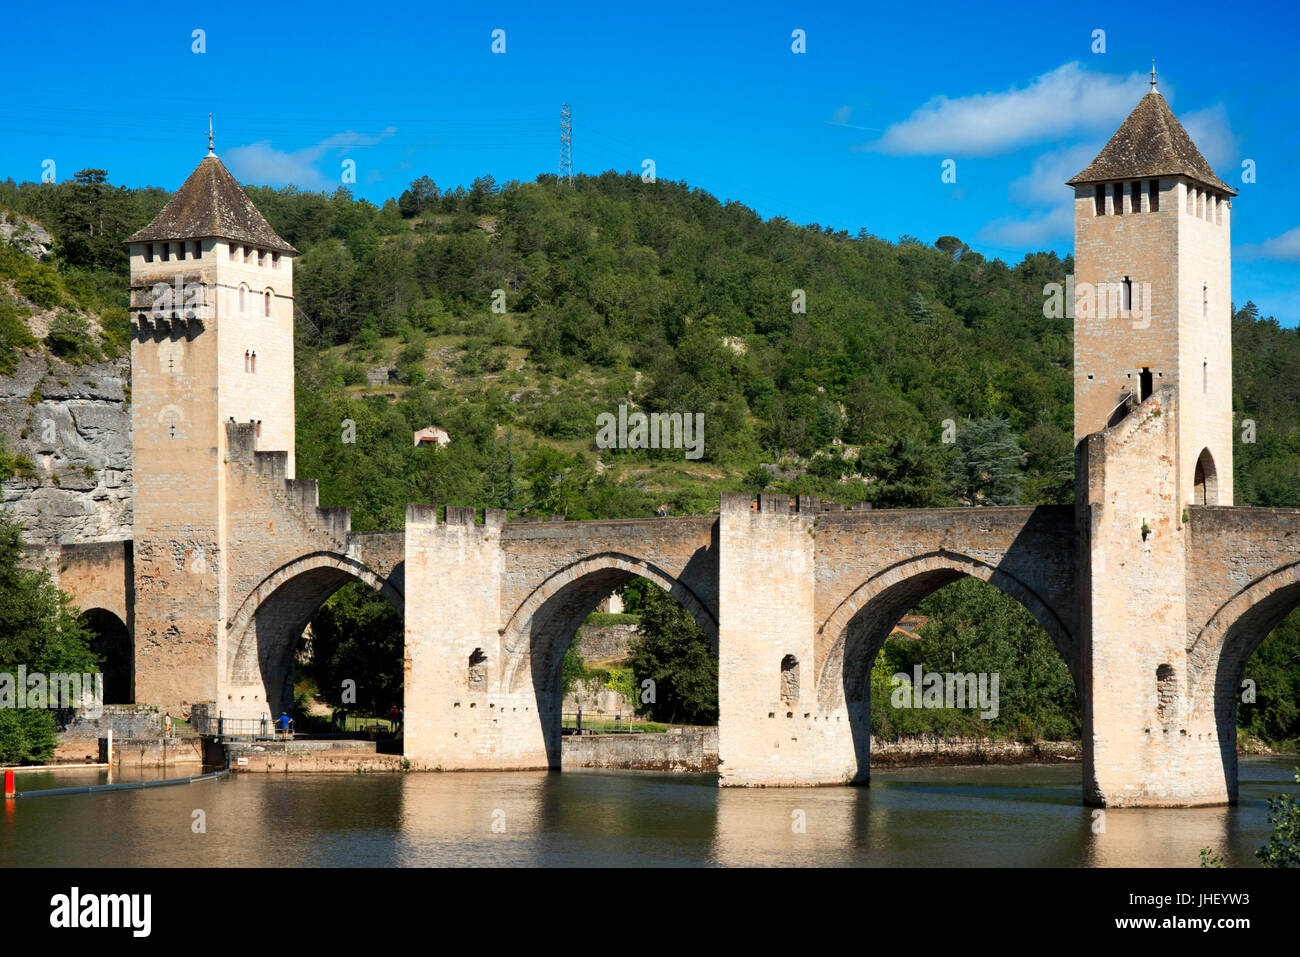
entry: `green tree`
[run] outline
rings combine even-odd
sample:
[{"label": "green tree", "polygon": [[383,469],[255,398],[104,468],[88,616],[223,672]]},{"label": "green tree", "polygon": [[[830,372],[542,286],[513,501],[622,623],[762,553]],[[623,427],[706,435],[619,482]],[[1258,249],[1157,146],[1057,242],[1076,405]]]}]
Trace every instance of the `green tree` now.
[{"label": "green tree", "polygon": [[943,482],[944,454],[936,448],[904,436],[897,436],[885,443],[871,446],[864,450],[858,466],[868,480],[866,496],[876,508],[913,508],[940,507],[953,504]]},{"label": "green tree", "polygon": [[[673,598],[661,589],[652,587],[644,590],[639,604],[640,626],[629,650],[628,662],[640,697],[638,705],[656,721],[708,725],[717,724],[717,656],[707,637],[689,613]],[[644,684],[647,680],[653,682],[653,701],[645,701]]]},{"label": "green tree", "polygon": [[[1267,844],[1256,852],[1256,856],[1265,867],[1276,868],[1300,867],[1300,802],[1293,795],[1279,795],[1268,799],[1269,816],[1267,821],[1274,825],[1274,831]],[[1295,780],[1300,785],[1300,769],[1296,769]]]},{"label": "green tree", "polygon": [[968,505],[1018,505],[1021,485],[1024,479],[1021,467],[1025,455],[1007,420],[999,418],[968,420],[958,429],[953,453],[949,460],[948,477],[958,501]]},{"label": "green tree", "polygon": [[[361,714],[384,716],[393,705],[401,708],[403,701],[404,647],[404,626],[402,616],[389,602],[362,583],[355,582],[343,587],[326,602],[312,619],[309,673],[316,681],[321,699],[332,706],[346,708]],[[354,682],[356,696],[355,704],[344,700],[345,682]]]},{"label": "green tree", "polygon": [[397,201],[402,217],[410,219],[435,207],[439,196],[438,188],[432,179],[426,175],[422,175],[411,183],[408,189],[403,192]]},{"label": "green tree", "polygon": [[[70,598],[52,583],[47,572],[22,567],[22,533],[18,524],[0,512],[0,634],[0,673],[15,675],[20,665],[29,673],[56,674],[99,673],[100,662],[90,649],[92,634],[80,620]],[[57,741],[53,711],[45,708],[6,708],[0,708],[0,764],[37,763],[50,759]]]}]

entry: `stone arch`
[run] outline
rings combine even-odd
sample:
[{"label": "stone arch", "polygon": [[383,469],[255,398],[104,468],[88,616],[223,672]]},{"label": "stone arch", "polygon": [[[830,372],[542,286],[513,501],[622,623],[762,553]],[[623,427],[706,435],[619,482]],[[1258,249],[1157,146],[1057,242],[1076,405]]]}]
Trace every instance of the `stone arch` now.
[{"label": "stone arch", "polygon": [[1219,505],[1219,485],[1217,471],[1213,457],[1208,448],[1204,448],[1199,455],[1195,465],[1194,476],[1194,504],[1201,505]]},{"label": "stone arch", "polygon": [[1250,657],[1277,625],[1300,604],[1300,561],[1278,569],[1253,581],[1220,606],[1192,641],[1187,654],[1187,711],[1195,736],[1212,731],[1217,744],[1225,788],[1230,802],[1235,803],[1237,796],[1238,766],[1237,749],[1237,714],[1243,676]]},{"label": "stone arch", "polygon": [[608,552],[586,557],[554,573],[532,591],[511,616],[501,633],[502,662],[498,687],[504,694],[521,694],[535,706],[549,767],[560,768],[561,669],[563,658],[579,625],[607,594],[636,577],[646,577],[674,597],[695,618],[716,651],[718,638],[717,617],[687,585],[655,564],[626,554]]},{"label": "stone arch", "polygon": [[1261,643],[1286,616],[1300,604],[1300,562],[1284,566],[1258,578],[1221,605],[1197,634],[1188,650],[1188,691],[1194,719],[1205,718],[1214,713],[1220,725],[1221,735],[1225,729],[1235,734],[1237,691],[1247,662]]},{"label": "stone arch", "polygon": [[80,616],[81,621],[95,633],[91,643],[91,650],[102,659],[104,704],[128,704],[134,702],[134,646],[131,634],[125,623],[117,614],[104,608],[97,607],[83,611]]},{"label": "stone arch", "polygon": [[819,637],[830,643],[818,676],[817,691],[819,707],[826,711],[846,702],[845,681],[873,661],[890,629],[909,608],[931,593],[963,577],[979,578],[1020,602],[1047,632],[1068,666],[1081,702],[1080,658],[1075,638],[1048,602],[1017,577],[1002,569],[963,554],[941,550],[900,562],[871,577],[842,601],[819,629]]},{"label": "stone arch", "polygon": [[[226,685],[231,701],[218,701],[218,708],[229,713],[274,713],[284,708],[284,675],[292,673],[291,659],[297,640],[318,609],[333,593],[351,581],[361,581],[386,598],[400,613],[404,613],[404,596],[391,581],[350,556],[329,552],[316,552],[299,557],[270,573],[248,594],[227,625],[228,641],[225,668]],[[234,700],[236,693],[245,699],[252,693],[253,700]]]},{"label": "stone arch", "polygon": [[[635,577],[643,577],[653,582],[677,600],[700,625],[716,649],[718,638],[717,617],[695,593],[678,579],[652,563],[622,553],[602,553],[579,560],[552,574],[532,591],[513,613],[505,626],[501,629],[503,658],[505,662],[502,685],[504,691],[518,690],[523,659],[530,651],[529,631],[531,623],[546,605],[567,589],[575,599],[588,590],[606,592]],[[586,613],[574,625],[580,624]]]}]

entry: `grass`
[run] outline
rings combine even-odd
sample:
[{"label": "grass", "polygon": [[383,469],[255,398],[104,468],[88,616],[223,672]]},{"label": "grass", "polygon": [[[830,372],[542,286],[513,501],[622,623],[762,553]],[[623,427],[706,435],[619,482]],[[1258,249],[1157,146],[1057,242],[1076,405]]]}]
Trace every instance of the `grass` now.
[{"label": "grass", "polygon": [[[612,719],[588,718],[585,714],[582,723],[583,730],[593,733],[627,733],[629,721],[625,718],[619,721]],[[645,733],[666,733],[672,725],[649,722],[636,721],[639,734],[642,729]],[[561,726],[571,728],[575,727],[575,720],[571,717],[565,717]]]},{"label": "grass", "polygon": [[626,624],[639,625],[641,616],[635,614],[621,613],[593,612],[587,618],[583,624],[594,627],[601,627]]}]

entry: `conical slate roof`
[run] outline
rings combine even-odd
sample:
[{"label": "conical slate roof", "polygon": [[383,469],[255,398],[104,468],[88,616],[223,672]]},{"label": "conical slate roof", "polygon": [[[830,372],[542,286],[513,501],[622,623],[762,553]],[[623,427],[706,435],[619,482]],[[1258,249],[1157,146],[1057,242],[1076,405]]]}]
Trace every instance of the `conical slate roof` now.
[{"label": "conical slate roof", "polygon": [[1218,178],[1159,93],[1154,90],[1146,94],[1102,150],[1087,168],[1068,181],[1068,186],[1161,176],[1181,175],[1213,189],[1235,196],[1237,192]]},{"label": "conical slate roof", "polygon": [[151,223],[128,238],[128,243],[218,237],[268,249],[296,254],[297,250],[276,234],[230,173],[215,155],[209,153],[200,163]]}]

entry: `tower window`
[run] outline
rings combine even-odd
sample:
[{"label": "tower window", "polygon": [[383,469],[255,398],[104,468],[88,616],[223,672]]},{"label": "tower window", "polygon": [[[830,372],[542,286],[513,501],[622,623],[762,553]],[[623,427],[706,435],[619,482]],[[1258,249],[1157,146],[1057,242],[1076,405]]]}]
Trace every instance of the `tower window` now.
[{"label": "tower window", "polygon": [[780,666],[780,697],[783,705],[790,706],[798,702],[800,693],[799,680],[799,661],[794,655],[785,655],[782,660]]},{"label": "tower window", "polygon": [[1119,215],[1123,215],[1123,184],[1115,183],[1113,189],[1114,214]]},{"label": "tower window", "polygon": [[241,285],[239,288],[239,310],[242,314],[247,312],[247,287]]},{"label": "tower window", "polygon": [[233,243],[228,243],[228,252],[230,260],[235,260],[237,255],[237,245]]},{"label": "tower window", "polygon": [[1156,685],[1157,719],[1162,725],[1172,722],[1176,717],[1177,695],[1177,683],[1174,669],[1172,665],[1166,663],[1158,666],[1156,673]]},{"label": "tower window", "polygon": [[1208,284],[1203,284],[1203,320],[1208,321]]},{"label": "tower window", "polygon": [[1095,216],[1104,216],[1106,203],[1106,189],[1105,185],[1097,185],[1095,188]]},{"label": "tower window", "polygon": [[251,257],[251,247],[246,244],[243,248],[243,262],[249,262]]},{"label": "tower window", "polygon": [[153,244],[148,243],[143,245],[143,255],[145,263],[152,263],[154,258],[153,253]]},{"label": "tower window", "polygon": [[1203,360],[1203,392],[1208,392],[1208,360]]},{"label": "tower window", "polygon": [[1151,396],[1153,389],[1153,375],[1150,367],[1143,367],[1139,373],[1139,401],[1143,402]]},{"label": "tower window", "polygon": [[1151,212],[1159,212],[1159,180],[1151,180],[1149,184],[1149,207]]},{"label": "tower window", "polygon": [[257,257],[256,262],[259,267],[264,265],[265,251],[259,248],[256,253]]},{"label": "tower window", "polygon": [[272,295],[270,291],[266,291],[264,294],[264,317],[269,318],[271,315],[271,305]]},{"label": "tower window", "polygon": [[488,658],[481,648],[476,647],[468,659],[467,677],[469,690],[474,691],[485,691],[487,686],[487,666]]},{"label": "tower window", "polygon": [[250,372],[255,374],[256,370],[256,352],[252,350],[250,357]]},{"label": "tower window", "polygon": [[1194,481],[1193,500],[1196,505],[1217,505],[1218,493],[1217,470],[1212,457],[1208,449],[1203,449],[1197,461],[1194,471]]},{"label": "tower window", "polygon": [[246,373],[250,371],[250,353],[247,349],[244,356],[244,370]]},{"label": "tower window", "polygon": [[279,268],[280,262],[280,252],[272,252],[271,257],[271,262],[272,268]]},{"label": "tower window", "polygon": [[1123,281],[1123,309],[1126,311],[1131,311],[1133,307],[1132,292],[1132,283],[1131,278],[1126,276]]},{"label": "tower window", "polygon": [[1135,214],[1141,211],[1141,185],[1139,181],[1135,181],[1130,184],[1130,195],[1132,210]]},{"label": "tower window", "polygon": [[165,242],[160,244],[160,261],[165,262],[169,261],[169,254],[170,244]]},{"label": "tower window", "polygon": [[198,260],[202,258],[202,240],[195,240],[192,245],[193,250],[192,254],[194,259]]}]

